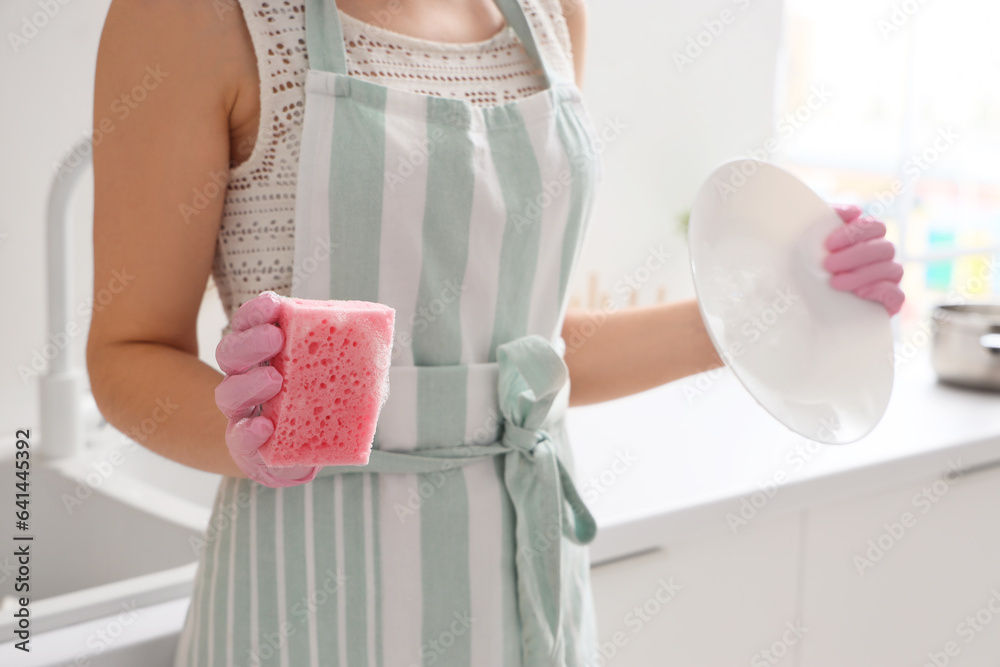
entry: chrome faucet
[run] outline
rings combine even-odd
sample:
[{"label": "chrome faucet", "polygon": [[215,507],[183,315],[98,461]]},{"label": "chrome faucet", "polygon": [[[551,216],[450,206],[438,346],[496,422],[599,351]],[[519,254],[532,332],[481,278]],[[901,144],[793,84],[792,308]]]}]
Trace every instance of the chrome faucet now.
[{"label": "chrome faucet", "polygon": [[88,403],[86,375],[83,363],[74,357],[69,331],[73,323],[72,294],[72,231],[69,221],[69,207],[83,173],[92,165],[92,140],[88,137],[76,144],[59,163],[48,197],[46,231],[47,310],[47,341],[53,342],[55,351],[44,374],[39,379],[41,431],[40,444],[45,458],[60,458],[72,456],[83,451],[86,442],[84,406]]}]

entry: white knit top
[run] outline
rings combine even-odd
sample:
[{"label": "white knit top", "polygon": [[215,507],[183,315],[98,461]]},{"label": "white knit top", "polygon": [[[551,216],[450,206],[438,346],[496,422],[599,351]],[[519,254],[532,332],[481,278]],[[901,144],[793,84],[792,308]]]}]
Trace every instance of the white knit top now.
[{"label": "white knit top", "polygon": [[[303,0],[240,0],[256,53],[261,84],[261,126],[250,158],[230,171],[212,274],[229,319],[240,305],[266,289],[288,296],[294,270],[294,212],[300,136],[305,99],[304,84],[308,63],[305,38],[305,9]],[[521,43],[509,25],[488,40],[459,44],[434,42],[398,34],[376,24],[386,19],[374,13],[370,24],[340,12],[344,33],[349,74],[384,85],[422,94],[460,98],[479,106],[497,105],[533,94],[547,86],[543,74],[522,48]],[[573,80],[571,44],[559,0],[521,0],[534,26],[540,47],[565,78]]]}]

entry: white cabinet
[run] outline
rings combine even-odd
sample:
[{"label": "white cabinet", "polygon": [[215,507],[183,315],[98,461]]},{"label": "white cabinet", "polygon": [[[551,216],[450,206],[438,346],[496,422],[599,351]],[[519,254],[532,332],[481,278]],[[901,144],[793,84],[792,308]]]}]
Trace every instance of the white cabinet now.
[{"label": "white cabinet", "polygon": [[1000,472],[996,469],[962,477],[950,482],[929,480],[906,489],[810,512],[805,529],[802,620],[808,631],[802,644],[800,667],[884,667],[897,665],[979,667],[999,664],[1000,654]]},{"label": "white cabinet", "polygon": [[[797,638],[789,627],[794,627],[798,576],[800,517],[796,515],[757,522],[736,534],[713,538],[593,567],[592,574],[603,663],[620,667],[643,667],[751,665],[791,667]],[[764,661],[759,652],[771,649],[782,656],[774,662]]]}]

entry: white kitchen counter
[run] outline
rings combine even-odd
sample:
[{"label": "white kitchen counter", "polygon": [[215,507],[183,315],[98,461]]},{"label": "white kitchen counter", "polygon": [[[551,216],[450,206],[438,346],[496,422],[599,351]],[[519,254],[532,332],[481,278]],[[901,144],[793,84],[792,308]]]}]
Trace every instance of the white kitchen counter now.
[{"label": "white kitchen counter", "polygon": [[897,369],[892,397],[884,419],[868,437],[847,446],[819,445],[789,431],[758,406],[728,370],[717,371],[714,378],[696,376],[620,400],[570,410],[567,423],[576,458],[578,487],[600,526],[590,553],[596,563],[713,534],[731,534],[745,527],[737,521],[795,512],[849,499],[871,495],[925,479],[930,482],[948,472],[950,463],[968,469],[1000,461],[1000,395],[937,384],[926,350]]}]

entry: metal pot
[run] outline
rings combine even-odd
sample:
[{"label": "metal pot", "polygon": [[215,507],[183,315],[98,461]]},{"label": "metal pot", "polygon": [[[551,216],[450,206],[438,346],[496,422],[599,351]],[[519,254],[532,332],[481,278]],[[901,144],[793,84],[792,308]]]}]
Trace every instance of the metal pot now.
[{"label": "metal pot", "polygon": [[973,305],[943,305],[936,308],[933,315],[935,324],[932,351],[932,365],[939,379],[944,382],[983,389],[1000,390],[1000,304],[977,304]]}]

